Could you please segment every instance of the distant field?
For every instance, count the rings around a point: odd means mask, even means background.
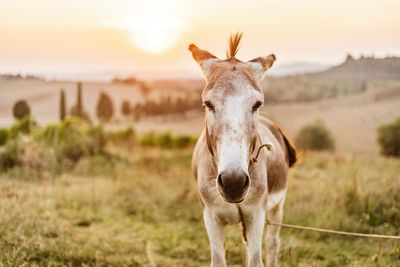
[[[8,79],[0,78],[0,126],[8,126],[13,122],[12,111],[13,104],[20,99],[24,99],[28,101],[33,115],[40,123],[46,124],[51,122],[55,122],[59,120],[59,94],[61,89],[65,89],[68,111],[76,102],[76,94],[77,82],[47,82],[42,80],[32,79]],[[93,119],[95,116],[95,109],[101,90],[112,94],[117,115],[120,115],[120,106],[123,99],[129,99],[140,100],[141,96],[136,86],[120,84],[102,83],[95,83],[92,82],[83,84],[83,105]]]
[[[209,266],[209,246],[202,220],[202,210],[195,187],[195,183],[190,170],[190,150],[178,151],[135,148],[129,151],[121,148],[111,149],[121,158],[112,162],[97,158],[81,160],[74,170],[59,176],[18,167],[0,175],[0,266]],[[285,208],[285,222],[297,224],[371,233],[400,234],[400,201],[398,193],[400,189],[400,160],[363,156],[338,156],[323,154],[306,154],[290,173],[288,198]],[[328,235],[282,229],[282,247],[280,258],[283,266],[400,266],[400,243],[395,241],[366,239]],[[238,226],[232,226],[227,229],[226,249],[229,266],[244,266],[244,255]]]
[[[77,83],[69,81],[46,81],[38,79],[34,79],[6,78],[0,75],[0,127],[10,126],[13,122],[12,109],[14,103],[21,99],[27,100],[30,106],[33,117],[41,124],[53,123],[59,121],[59,98],[60,90],[64,89],[66,93],[67,112],[69,112],[71,108],[76,102]],[[83,106],[93,120],[96,121],[96,116],[95,112],[100,93],[103,91],[109,94],[112,98],[115,112],[115,120],[122,120],[121,107],[122,101],[126,100],[133,104],[143,101],[144,97],[140,91],[137,83],[130,84],[118,83],[94,82],[82,82]],[[172,94],[181,92],[186,90],[202,88],[204,81],[189,81],[183,80],[178,82],[164,81],[152,81],[150,84],[152,91],[145,97],[155,100],[162,94]]]
[[[361,154],[377,154],[379,149],[376,143],[376,128],[380,125],[391,121],[400,116],[400,83],[396,82],[382,84],[361,93],[316,102],[272,104],[267,101],[262,112],[280,124],[286,133],[293,139],[300,128],[318,118],[323,119],[335,138],[338,152]],[[143,96],[135,85],[104,83],[83,83],[83,98],[84,106],[91,116],[95,119],[95,109],[98,98],[101,91],[107,91],[112,97],[116,112],[115,121],[109,127],[117,128],[132,125],[140,132],[151,131],[163,132],[168,131],[182,133],[199,134],[204,124],[203,114],[199,112],[190,112],[182,116],[164,116],[153,118],[147,118],[135,123],[122,118],[120,109],[122,100],[126,99],[134,103],[142,100]],[[70,82],[48,82],[31,79],[0,79],[0,127],[8,126],[13,123],[12,112],[13,103],[21,98],[27,99],[31,107],[33,116],[37,119],[39,123],[45,124],[58,121],[59,90],[63,87],[66,91],[68,109],[75,103],[76,83]],[[146,97],[151,98],[157,98],[157,94],[167,93],[171,90],[179,91],[187,89],[197,89],[203,85],[202,81],[190,82],[157,81],[153,85],[156,91]]]
[[[301,128],[319,118],[324,120],[336,141],[336,145],[337,151],[343,153],[366,154],[379,154],[379,148],[376,141],[376,128],[382,124],[388,123],[400,116],[400,93],[400,84],[395,83],[388,88],[382,88],[344,97],[314,102],[298,103],[272,104],[266,103],[262,113],[282,126],[283,130],[293,139]],[[204,119],[202,113],[189,114],[185,117],[166,117],[149,119],[136,123],[135,127],[141,131],[168,131],[186,133],[198,134],[204,126]]]

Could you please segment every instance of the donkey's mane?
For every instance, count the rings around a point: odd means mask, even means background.
[[[233,58],[235,57],[239,49],[240,42],[242,37],[242,33],[235,33],[230,36],[229,43],[229,50],[227,50],[227,57],[228,59]]]

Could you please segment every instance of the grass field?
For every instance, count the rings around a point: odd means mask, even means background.
[[[0,266],[209,266],[209,246],[202,220],[202,211],[190,169],[191,149],[181,150],[162,150],[158,148],[145,148],[135,147],[129,150],[112,146],[111,152],[118,157],[112,160],[99,157],[81,160],[73,170],[57,175],[42,171],[37,171],[23,167],[14,168],[0,175]],[[326,154],[306,154],[291,172],[288,197],[285,208],[285,222],[313,226],[370,233],[400,234],[400,160],[362,156],[342,156]],[[400,266],[400,241],[366,239],[336,236],[282,229],[281,266]],[[229,226],[227,230],[226,248],[229,266],[244,266],[245,258],[238,226]]]

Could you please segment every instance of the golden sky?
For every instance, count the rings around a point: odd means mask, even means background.
[[[213,1],[209,0],[193,1],[146,0],[142,1],[112,0],[37,0],[33,1],[14,0],[10,1],[0,0],[0,71],[25,71],[29,72],[58,71],[128,71],[135,72],[139,71],[189,73],[199,71],[187,51],[188,44],[193,42],[220,57],[224,57],[229,34],[238,31],[244,32],[243,42],[238,57],[245,60],[274,52],[278,59],[277,63],[304,62],[338,63],[344,59],[345,53],[350,52],[354,54],[400,55],[400,0],[372,0],[354,1],[278,0],[271,1],[239,0]]]

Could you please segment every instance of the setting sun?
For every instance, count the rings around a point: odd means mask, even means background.
[[[159,53],[164,51],[176,44],[182,34],[183,26],[182,22],[176,19],[166,17],[162,17],[148,16],[150,17],[145,17],[132,21],[129,26],[130,30],[129,30],[132,40],[137,47],[145,51],[152,53]]]

